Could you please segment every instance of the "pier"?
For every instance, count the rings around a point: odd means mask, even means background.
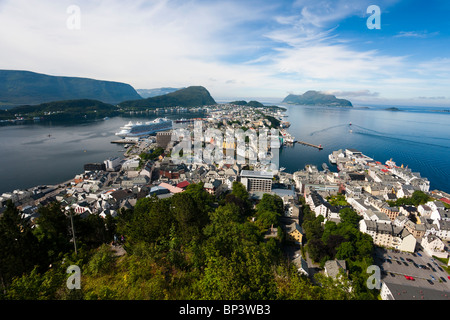
[[[111,143],[116,144],[137,144],[138,142],[139,141],[131,140],[122,139],[120,140],[111,141]]]
[[[320,143],[320,145],[316,145],[312,144],[302,141],[296,141],[296,143],[297,143],[308,146],[316,148],[320,150],[324,149],[323,148],[321,145]]]

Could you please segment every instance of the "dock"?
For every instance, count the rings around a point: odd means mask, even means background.
[[[111,141],[111,143],[116,144],[137,144],[138,142],[139,141],[130,140],[123,139],[119,140]]]
[[[302,141],[296,141],[296,143],[297,143],[308,146],[316,148],[320,150],[321,150],[324,148],[320,145],[316,145],[312,144]]]

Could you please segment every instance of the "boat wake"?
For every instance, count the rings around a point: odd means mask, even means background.
[[[441,148],[450,149],[450,145],[445,145],[432,143],[423,141],[419,141],[415,140],[388,135],[384,133],[374,130],[362,127],[357,125],[353,125],[353,133],[368,136],[395,141],[401,142],[421,145],[432,146]],[[426,137],[432,139],[437,139],[450,141],[449,139],[444,138]],[[413,136],[420,139],[424,137],[419,137]]]

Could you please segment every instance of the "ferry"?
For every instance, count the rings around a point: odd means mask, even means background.
[[[146,123],[138,122],[134,125],[131,121],[123,127],[121,127],[119,132],[115,133],[115,135],[125,138],[128,137],[135,137],[152,134],[156,132],[161,131],[172,129],[172,125],[173,125],[172,121],[165,118],[158,118],[154,120]]]

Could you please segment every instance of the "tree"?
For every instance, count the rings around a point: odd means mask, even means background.
[[[358,224],[362,217],[358,215],[355,211],[350,208],[344,208],[339,211],[341,222],[341,223],[348,224],[356,228],[358,228]]]
[[[6,209],[0,219],[0,286],[4,289],[9,285],[14,277],[21,275],[32,270],[35,265],[40,265],[45,264],[40,253],[40,249],[38,241],[34,235],[28,220],[23,219],[18,210],[11,201],[8,201]]]
[[[355,249],[352,243],[350,242],[344,242],[340,244],[340,245],[337,249],[336,255],[336,259],[340,259],[344,260],[348,259],[349,260],[354,259],[355,255]]]
[[[126,213],[126,217],[121,217],[117,227],[117,232],[126,236],[127,241],[127,245],[131,246],[142,241],[148,244],[158,242],[169,237],[170,229],[174,221],[174,217],[172,213],[170,199],[159,199],[155,197],[150,198],[143,198],[138,200],[133,211]]]
[[[200,192],[191,193],[183,192],[174,195],[171,199],[171,210],[177,223],[177,231],[184,244],[188,244],[191,240],[198,241],[202,236],[202,229],[209,221],[208,211],[203,207],[199,201],[196,201],[196,198],[204,199]]]
[[[35,233],[40,242],[47,251],[47,254],[50,262],[53,262],[57,260],[59,254],[67,252],[73,246],[69,243],[72,239],[70,228],[70,222],[68,217],[64,213],[59,202],[53,202],[48,205],[38,209],[39,217],[37,220],[37,228],[35,229]]]
[[[264,194],[260,202],[256,206],[256,211],[257,221],[263,228],[268,229],[271,225],[278,226],[278,219],[283,215],[284,209],[284,205],[282,199],[278,195]]]

